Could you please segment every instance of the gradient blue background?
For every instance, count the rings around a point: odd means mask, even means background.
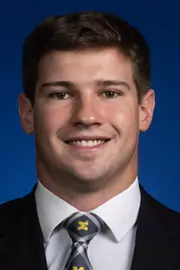
[[[37,24],[47,16],[84,10],[100,10],[113,12],[119,15],[140,29],[150,45],[152,58],[152,71],[153,73],[152,84],[156,92],[156,108],[153,122],[150,130],[140,136],[139,161],[139,177],[140,181],[150,194],[166,205],[176,210],[180,211],[180,179],[179,175],[180,159],[180,145],[179,141],[180,135],[180,91],[179,87],[180,73],[180,5],[178,0],[166,1],[155,0],[147,1],[115,1],[113,0],[105,2],[97,1],[50,1],[34,0],[28,1],[6,1],[0,5],[0,81],[0,198],[0,203],[23,195],[30,191],[36,181],[34,140],[32,136],[28,136],[23,133],[19,120],[17,100],[18,94],[22,91],[21,78],[21,50],[24,38]]]

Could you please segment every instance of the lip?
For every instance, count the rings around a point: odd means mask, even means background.
[[[86,141],[90,140],[94,141],[95,140],[109,140],[112,138],[105,136],[100,136],[96,135],[98,136],[74,136],[70,137],[65,140],[65,143],[68,143],[69,141],[88,140]]]

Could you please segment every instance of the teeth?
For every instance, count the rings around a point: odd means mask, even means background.
[[[105,140],[92,140],[94,141],[90,140],[88,141],[84,140],[80,140],[82,141],[79,140],[77,141],[70,141],[69,144],[73,144],[83,146],[95,146],[100,144],[105,143]]]

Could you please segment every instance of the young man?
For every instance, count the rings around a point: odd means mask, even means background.
[[[19,111],[23,128],[27,134],[34,134],[36,145],[36,158],[38,183],[31,193],[23,198],[6,203],[0,207],[0,269],[37,270],[90,270],[114,269],[129,270],[161,270],[180,269],[180,217],[178,213],[168,209],[148,195],[138,182],[138,145],[139,133],[147,130],[151,124],[155,103],[155,94],[151,87],[149,49],[142,35],[135,28],[115,15],[98,12],[82,12],[64,16],[50,17],[40,24],[26,39],[23,48],[23,80],[24,94],[19,95]]]

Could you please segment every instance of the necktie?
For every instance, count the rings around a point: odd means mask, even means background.
[[[87,254],[87,250],[89,242],[90,242],[97,233],[103,230],[103,221],[96,215],[92,213],[90,213],[82,214],[78,212],[72,215],[67,219],[63,222],[62,226],[67,229],[68,232],[72,240],[72,244],[71,253],[67,261],[65,268],[65,270],[92,270],[92,267]]]

